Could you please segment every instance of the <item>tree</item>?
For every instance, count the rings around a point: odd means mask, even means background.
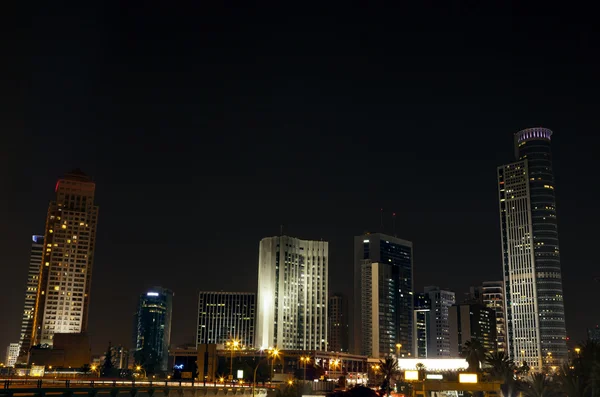
[[[515,375],[516,367],[513,361],[503,352],[495,352],[493,353],[488,353],[485,357],[485,363],[487,364],[489,372],[493,380],[503,382],[501,389],[504,397],[512,397],[516,388],[516,382]]]
[[[393,378],[398,372],[398,364],[397,360],[391,357],[387,357],[384,361],[380,360],[379,364],[381,373],[383,376],[383,380],[380,389],[382,397],[384,395],[389,396],[391,392],[392,388],[391,382]]]
[[[465,343],[463,348],[461,352],[461,357],[465,358],[468,364],[468,371],[475,372],[481,372],[481,364],[485,359],[485,355],[486,351],[481,343],[478,339],[471,339]]]
[[[585,380],[575,372],[575,367],[571,367],[565,364],[561,367],[560,371],[557,376],[558,384],[560,389],[566,396],[571,397],[584,397],[586,388]]]
[[[555,389],[549,378],[545,374],[539,373],[534,373],[527,382],[525,382],[521,389],[525,397],[550,397],[556,395]],[[570,394],[568,397],[572,397]]]
[[[113,376],[113,370],[114,368],[112,360],[112,348],[110,340],[109,343],[107,350],[105,354],[105,358],[102,367],[102,371],[101,369],[102,376],[109,377]]]

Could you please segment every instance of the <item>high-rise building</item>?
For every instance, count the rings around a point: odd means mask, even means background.
[[[20,348],[19,356],[21,361],[27,363],[27,355],[31,347],[36,301],[41,266],[44,246],[44,237],[39,235],[33,235],[32,239],[28,272],[21,326],[21,331],[19,344]]]
[[[507,349],[512,359],[526,361],[533,370],[539,370],[544,366],[558,365],[568,359],[566,337],[560,257],[556,211],[554,178],[552,168],[551,143],[552,130],[543,128],[530,128],[515,133],[515,152],[516,162],[498,167],[499,200],[502,244],[507,336]]]
[[[303,240],[286,236],[263,238],[260,243],[259,256],[256,337],[256,347],[277,347],[281,349],[327,350],[328,262],[328,242]]]
[[[10,343],[6,351],[6,356],[5,365],[8,367],[13,367],[17,361],[18,355],[19,357],[20,347],[19,343]]]
[[[173,292],[167,289],[160,287],[153,287],[147,292],[140,295],[137,309],[134,319],[134,350],[133,354],[136,364],[141,364],[146,366],[146,371],[151,372],[166,372],[168,369],[168,351],[170,343],[171,331],[172,307]]]
[[[384,272],[389,272],[390,278],[390,290],[391,296],[386,298],[393,307],[393,312],[390,312],[391,320],[395,325],[393,345],[402,344],[401,354],[413,354],[413,289],[413,246],[411,242],[381,233],[374,233],[355,237],[354,244],[354,306],[352,322],[352,331],[351,340],[353,344],[352,349],[354,353],[359,353],[365,350],[361,345],[365,338],[362,334],[363,330],[363,310],[361,286],[362,282],[363,265],[369,263],[378,263],[381,267],[374,267],[375,271],[380,269]],[[384,269],[383,265],[391,266],[388,271]],[[397,353],[394,346],[393,353]]]
[[[469,302],[476,302],[481,304],[488,308],[494,309],[496,316],[496,332],[497,344],[496,351],[501,352],[506,352],[506,328],[504,302],[504,281],[486,281],[480,286],[470,288],[470,298]]]
[[[413,338],[414,344],[414,358],[428,358],[428,353],[429,333],[431,317],[430,313],[431,311],[431,302],[428,294],[424,293],[416,293],[414,300],[414,316],[413,320],[414,326],[414,334]]]
[[[348,305],[346,297],[341,294],[334,294],[329,297],[328,318],[329,327],[328,332],[328,350],[338,352],[348,352],[349,346],[349,335],[348,312]]]
[[[496,322],[496,314],[495,310],[478,303],[464,303],[451,306],[449,310],[450,350],[450,357],[459,358],[467,341],[478,340],[484,350],[489,353],[497,351]]]
[[[56,199],[49,204],[44,239],[45,247],[39,274],[39,281],[34,312],[35,317],[33,336],[34,344],[51,345],[55,333],[81,333],[87,330],[93,262],[98,214],[98,207],[94,204],[95,182],[78,169],[58,180],[55,188]]]
[[[451,357],[450,352],[450,336],[449,313],[449,308],[456,303],[455,293],[452,291],[444,290],[434,286],[425,287],[425,292],[429,297],[431,306],[430,315],[430,325],[428,335],[428,358],[436,358]]]
[[[243,346],[254,346],[255,308],[256,295],[254,293],[238,292],[200,292],[199,296],[197,338],[197,346],[203,344],[225,344],[229,341],[237,341]]]
[[[588,339],[597,343],[600,343],[600,329],[598,325],[596,325],[596,327],[588,329]]]

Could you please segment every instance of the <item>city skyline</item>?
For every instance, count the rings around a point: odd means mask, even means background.
[[[79,166],[97,182],[96,200],[101,207],[88,330],[95,353],[104,350],[109,339],[116,344],[130,344],[130,314],[135,310],[137,293],[155,285],[167,285],[178,294],[173,316],[173,344],[195,341],[198,291],[217,289],[254,292],[259,239],[278,234],[283,223],[286,235],[330,241],[330,289],[351,296],[352,238],[366,232],[380,232],[380,208],[384,209],[385,232],[415,243],[415,291],[429,284],[455,290],[459,298],[470,286],[502,278],[495,169],[512,158],[511,135],[524,128],[542,126],[554,130],[553,151],[560,225],[567,330],[572,342],[585,338],[586,330],[599,322],[600,308],[584,306],[597,286],[593,248],[599,216],[591,206],[597,189],[593,181],[599,167],[593,150],[599,143],[595,95],[598,87],[596,37],[587,16],[578,19],[576,30],[564,10],[543,16],[503,5],[473,5],[472,13],[420,3],[411,17],[402,9],[379,10],[369,7],[308,16],[228,9],[203,12],[183,6],[176,10],[134,9],[125,4],[119,13],[84,5],[78,8],[46,10],[33,18],[31,39],[15,44],[15,60],[3,65],[12,77],[1,119],[7,140],[3,146],[3,196],[0,250],[5,255],[0,286],[11,303],[0,308],[6,327],[0,331],[0,347],[19,339],[31,235],[41,232],[56,178]],[[124,330],[112,329],[110,322],[127,324]],[[150,21],[161,19],[165,24],[160,28]]]

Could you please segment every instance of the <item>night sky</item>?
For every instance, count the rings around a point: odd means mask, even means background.
[[[585,338],[585,329],[600,321],[596,277],[600,277],[597,258],[600,217],[597,207],[599,164],[593,157],[600,146],[598,108],[599,34],[592,31],[594,14],[585,10],[539,8],[528,10],[478,0],[451,6],[425,1],[416,6],[396,8],[329,8],[207,8],[177,1],[143,6],[127,2],[61,8],[52,2],[22,10],[27,24],[11,17],[3,38],[0,167],[3,196],[0,208],[0,319],[0,348],[18,341],[31,235],[43,232],[48,202],[52,199],[57,178],[73,168],[81,168],[96,180],[96,201],[100,208],[89,326],[94,353],[100,353],[108,343],[130,345],[132,318],[138,295],[154,284],[174,290],[173,345],[195,341],[198,290],[256,291],[259,239],[284,232],[295,237],[330,241],[330,291],[351,292],[353,236],[380,228],[380,208],[384,208],[387,231],[391,233],[391,211],[397,212],[396,234],[415,243],[415,289],[430,285],[452,288],[460,299],[471,285],[502,278],[496,167],[513,160],[513,133],[525,127],[543,126],[554,130],[553,148],[568,333],[573,341]]]

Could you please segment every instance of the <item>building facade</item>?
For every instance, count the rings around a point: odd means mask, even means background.
[[[24,302],[24,306],[21,324],[21,330],[19,343],[20,347],[19,358],[19,362],[27,363],[27,356],[31,346],[35,314],[37,293],[44,246],[44,236],[38,235],[33,235],[32,238],[26,288]]]
[[[17,361],[20,351],[20,347],[19,343],[10,343],[7,348],[6,352],[6,356],[5,365],[8,367],[14,367]]]
[[[34,323],[32,337],[33,343],[52,346],[55,333],[77,333],[86,332],[88,320],[90,293],[98,216],[98,207],[94,204],[95,184],[90,177],[78,169],[58,180],[55,188],[56,199],[50,203],[47,214],[45,234],[43,241],[45,247],[39,274],[39,281],[34,312]]]
[[[597,343],[600,343],[600,328],[597,324],[596,327],[592,328],[588,328],[588,339]]]
[[[254,337],[256,296],[254,293],[236,292],[199,292],[198,316],[197,333],[197,346],[204,344],[225,344],[229,341],[238,341],[241,345],[250,347],[254,345]]]
[[[506,352],[506,331],[504,299],[504,283],[501,281],[485,281],[481,287],[481,302],[486,307],[494,310],[495,314],[496,332],[496,352]]]
[[[513,360],[524,361],[534,370],[539,370],[544,366],[559,365],[568,359],[562,285],[562,281],[556,210],[554,178],[552,168],[551,141],[552,131],[544,128],[530,128],[515,133],[515,152],[516,162],[498,167],[498,178],[506,317],[507,351]]]
[[[449,312],[449,308],[456,303],[455,293],[451,291],[438,288],[440,287],[430,286],[425,288],[425,292],[429,297],[431,305],[428,338],[428,358],[446,358],[451,357],[450,350],[450,335]]]
[[[140,295],[136,313],[134,317],[133,353],[135,363],[144,366],[147,372],[167,372],[168,353],[171,335],[172,304],[173,292],[167,289],[160,287],[153,287],[147,292]]]
[[[460,358],[466,342],[473,340],[478,340],[485,352],[497,352],[496,323],[496,314],[495,310],[478,303],[466,303],[450,306],[449,311],[450,349],[450,357]]]
[[[394,289],[391,293],[390,301],[393,306],[393,314],[389,313],[396,327],[394,332],[394,349],[392,353],[397,353],[395,345],[402,345],[400,355],[413,354],[413,306],[414,302],[413,263],[413,246],[411,242],[381,233],[374,233],[355,237],[354,244],[354,305],[352,323],[352,333],[351,337],[353,352],[359,354],[365,350],[362,346],[362,342],[370,338],[362,335],[364,327],[362,295],[361,288],[364,265],[368,263],[377,263],[381,265],[374,269],[390,273],[390,279]]]
[[[348,312],[348,303],[346,297],[341,294],[334,294],[329,297],[328,318],[328,351],[341,352],[347,353],[349,349],[349,335]]]
[[[414,337],[413,335],[414,347],[413,349],[415,358],[428,358],[428,350],[430,322],[431,302],[427,293],[419,293],[415,294],[414,303]]]
[[[281,349],[327,350],[328,288],[328,242],[304,240],[286,236],[264,238],[260,243],[259,255],[256,336],[256,348],[277,347]]]

